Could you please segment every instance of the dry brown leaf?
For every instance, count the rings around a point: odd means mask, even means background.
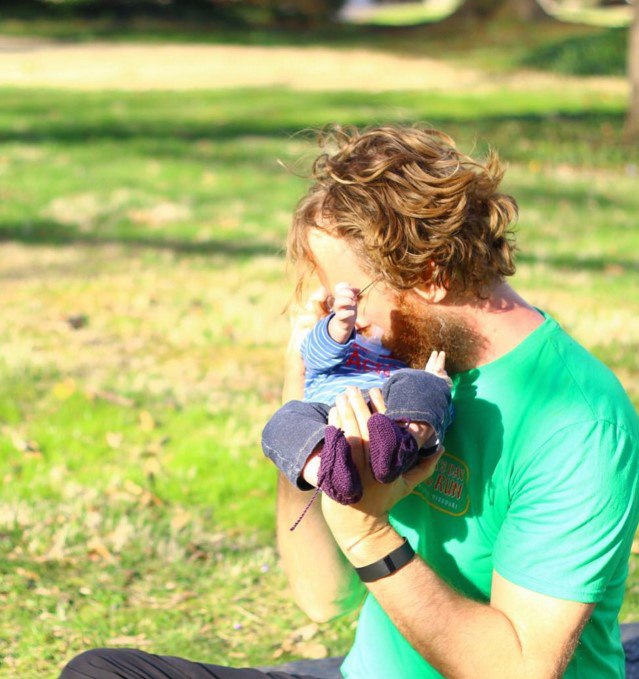
[[[183,509],[178,507],[172,517],[170,523],[172,531],[178,533],[192,521],[193,517],[191,513]]]
[[[134,526],[126,516],[120,517],[120,519],[114,530],[108,535],[108,539],[114,552],[119,553],[128,542],[135,532]]]
[[[18,567],[14,570],[19,577],[34,581],[40,581],[40,576],[33,571],[28,570],[22,567]]]
[[[100,558],[108,562],[113,562],[114,558],[108,549],[101,540],[96,537],[91,538],[87,544],[87,550],[90,556]]]
[[[152,415],[148,411],[144,410],[139,413],[139,426],[142,431],[151,431],[156,428],[156,423]]]
[[[65,400],[69,398],[76,392],[77,388],[75,380],[68,378],[54,385],[52,392],[55,397],[61,400]]]
[[[309,643],[312,638],[316,635],[319,630],[319,626],[315,623],[311,623],[295,630],[291,631],[284,640],[281,645],[282,652],[301,654],[300,646]],[[309,652],[313,652],[311,649]]]
[[[156,495],[150,492],[145,490],[142,494],[139,500],[139,505],[143,507],[154,506],[162,506],[164,503],[162,499]]]
[[[123,440],[123,434],[119,432],[108,432],[105,437],[108,446],[113,449],[118,449],[121,447]]]
[[[292,632],[292,635],[302,641],[307,641],[313,638],[317,634],[319,630],[319,626],[315,623],[310,623]]]
[[[132,407],[136,404],[133,400],[116,393],[102,390],[96,390],[94,391],[87,391],[86,395],[90,399],[100,399],[125,407]]]
[[[41,458],[42,456],[39,445],[36,441],[24,438],[16,432],[12,432],[11,435],[12,443],[16,449],[27,457]]]
[[[328,655],[328,650],[323,644],[311,641],[308,642],[304,641],[296,645],[296,651],[302,658],[309,659],[317,659],[326,658]]]
[[[144,489],[140,486],[129,479],[126,479],[123,484],[124,490],[132,495],[136,496],[140,496],[144,494]]]
[[[107,640],[107,645],[118,646],[134,647],[141,646],[148,646],[151,642],[146,638],[144,634],[137,635],[124,635],[113,637]]]

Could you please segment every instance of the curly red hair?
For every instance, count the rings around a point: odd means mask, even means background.
[[[347,240],[368,272],[398,291],[432,283],[457,292],[469,291],[483,298],[494,282],[514,273],[514,237],[510,226],[519,213],[515,199],[498,191],[504,172],[496,153],[491,151],[483,163],[461,153],[451,138],[439,131],[419,126],[406,127],[389,125],[364,129],[333,127],[320,133],[318,140],[323,152],[315,161],[312,169],[313,185],[297,205],[287,243],[288,259],[298,266],[298,294],[313,264],[307,236],[310,228],[320,229]]]

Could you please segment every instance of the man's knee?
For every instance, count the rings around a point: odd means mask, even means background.
[[[117,667],[121,667],[127,656],[136,652],[132,649],[117,649],[99,648],[86,651],[74,657],[63,669],[59,679],[109,679],[119,677],[115,672]],[[112,661],[117,657],[119,662],[115,663]]]

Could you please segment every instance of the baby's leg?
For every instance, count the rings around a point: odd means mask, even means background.
[[[314,450],[320,446],[325,436],[329,407],[321,403],[292,400],[288,402],[278,409],[266,424],[262,433],[262,446],[264,454],[282,471],[292,484],[305,491],[312,487],[302,479],[302,471],[304,466]]]
[[[444,355],[434,352],[425,370],[403,369],[394,374],[384,385],[382,391],[387,408],[385,415],[375,413],[368,422],[370,445],[370,461],[373,474],[378,481],[386,483],[393,481],[417,463],[419,458],[436,452],[453,417],[449,378],[444,369]]]
[[[262,436],[262,447],[265,455],[270,458],[294,485],[303,490],[308,490],[313,487],[304,477],[304,472],[314,465],[316,467],[315,473],[309,473],[307,478],[317,477],[317,487],[341,504],[351,504],[361,499],[362,489],[359,474],[352,459],[350,447],[342,431],[327,424],[329,407],[324,404],[315,402],[290,401],[280,408],[271,418],[265,427]]]

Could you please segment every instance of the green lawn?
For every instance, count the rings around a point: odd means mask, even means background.
[[[0,675],[10,677],[54,677],[66,658],[90,646],[124,644],[230,664],[268,663],[310,653],[343,654],[353,637],[354,617],[306,631],[315,645],[292,633],[308,623],[288,598],[273,547],[274,474],[258,450],[261,425],[277,406],[287,321],[281,312],[291,288],[283,271],[282,245],[291,210],[306,183],[298,175],[315,152],[308,135],[297,132],[333,121],[352,123],[425,120],[455,135],[464,149],[482,152],[490,142],[510,164],[505,185],[521,202],[518,285],[530,300],[549,311],[615,371],[639,406],[639,304],[638,149],[626,149],[619,140],[625,102],[616,95],[558,88],[545,94],[506,91],[452,95],[404,92],[381,95],[357,93],[306,93],[269,89],[177,93],[89,94],[18,90],[0,91],[0,272],[4,323],[0,324],[0,473],[3,482],[0,516]],[[622,618],[639,620],[639,587],[631,585]],[[630,583],[635,582],[639,558],[634,555]],[[78,329],[67,319],[83,315]]]

